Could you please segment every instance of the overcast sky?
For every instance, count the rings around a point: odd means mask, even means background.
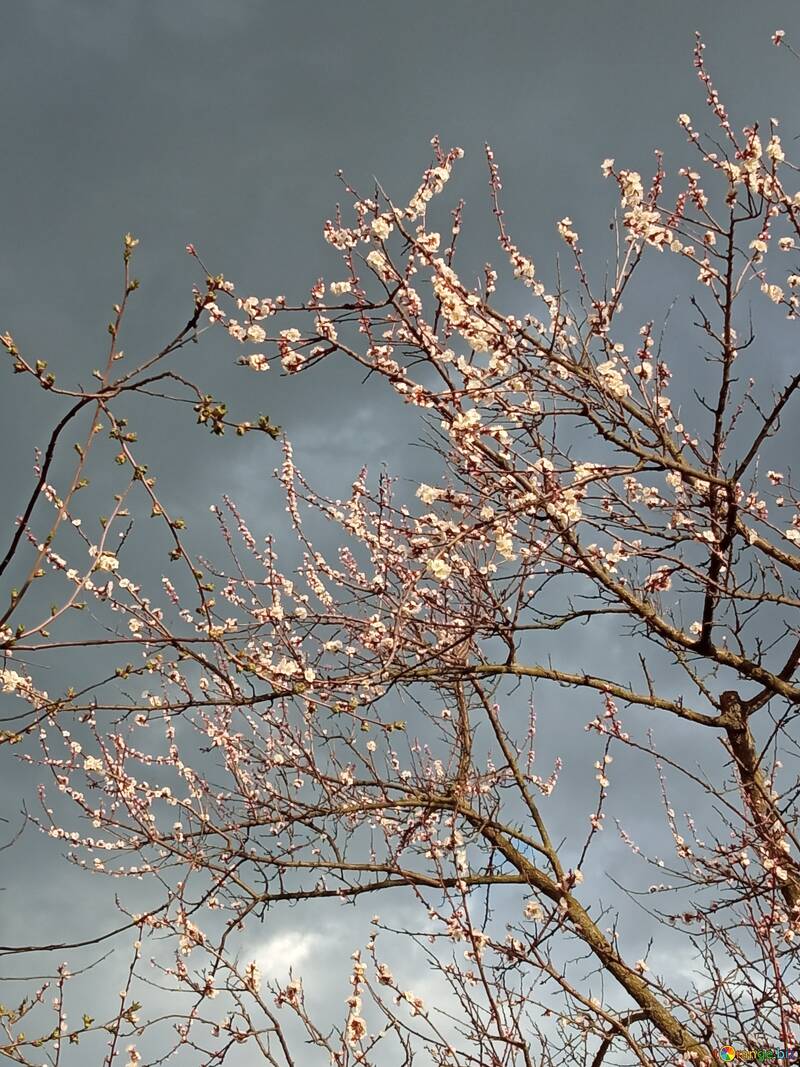
[[[497,3],[272,3],[264,2],[27,0],[5,6],[0,44],[5,91],[0,120],[3,153],[1,214],[4,251],[0,264],[0,317],[27,350],[48,359],[63,380],[85,374],[100,360],[111,305],[119,295],[119,239],[128,230],[141,240],[135,269],[142,282],[126,337],[129,350],[147,352],[185,319],[190,288],[199,278],[183,247],[193,241],[211,269],[223,272],[247,292],[299,294],[336,263],[320,232],[343,191],[335,175],[340,167],[357,188],[369,191],[374,174],[397,198],[408,195],[429,160],[431,135],[467,150],[452,187],[467,200],[464,247],[479,265],[497,250],[487,201],[483,143],[491,142],[504,172],[504,200],[514,234],[544,268],[557,252],[554,221],[571,214],[587,249],[609,254],[607,227],[615,196],[598,169],[606,155],[647,174],[658,146],[675,167],[688,158],[676,114],[703,112],[703,93],[692,72],[693,33],[699,28],[708,42],[710,65],[732,112],[744,121],[773,114],[795,92],[797,69],[789,56],[772,48],[768,36],[779,24],[791,32],[791,5],[776,3]],[[311,380],[262,382],[264,408],[290,432],[306,464],[324,461],[334,436],[342,459],[355,467],[365,447],[374,458],[396,451],[395,424],[368,394],[350,403],[354,377],[338,364]],[[4,432],[15,455],[28,456],[43,406],[29,386],[13,391],[3,386]],[[231,371],[232,353],[222,347],[203,350],[206,379],[232,397],[255,386]],[[186,492],[209,483],[206,463],[185,481]]]
[[[431,157],[430,136],[466,149],[452,186],[466,201],[464,250],[477,264],[499,257],[487,196],[483,144],[490,141],[503,170],[505,207],[514,237],[546,272],[558,251],[554,222],[569,214],[598,263],[606,256],[614,193],[599,171],[605,156],[649,174],[654,148],[664,149],[668,170],[692,160],[675,117],[682,111],[704,118],[704,94],[691,69],[694,31],[708,41],[707,61],[738,125],[782,114],[792,136],[799,67],[769,43],[773,30],[797,26],[796,3],[677,0],[562,0],[553,3],[446,0],[275,2],[267,0],[6,0],[0,23],[0,241],[0,331],[10,330],[28,356],[47,359],[61,382],[85,382],[104,357],[111,306],[119,296],[121,237],[128,230],[140,239],[135,270],[140,279],[124,347],[139,357],[157,348],[189,317],[192,285],[202,280],[183,247],[192,241],[209,267],[233,279],[242,292],[302,297],[316,278],[335,269],[336,260],[320,234],[343,194],[336,170],[367,193],[375,176],[396,199],[409,198]],[[340,362],[298,379],[246,375],[234,366],[236,354],[222,337],[202,344],[185,358],[202,362],[195,376],[247,417],[256,407],[282,425],[295,444],[298,463],[320,487],[343,491],[363,462],[389,460],[402,475],[419,474],[411,419],[380,388],[357,389],[358,377]],[[181,513],[199,520],[226,489],[267,529],[278,498],[266,483],[280,452],[270,441],[213,443],[200,433],[176,432],[154,420],[146,429],[151,454],[172,457],[160,480]],[[31,481],[32,450],[63,409],[0,367],[3,464],[0,512],[7,530]],[[4,941],[47,939],[62,927],[64,895],[38,842],[24,840],[14,869],[0,879],[15,902],[0,924]],[[3,810],[13,818],[26,782],[0,751],[0,793],[7,782]],[[308,958],[312,942],[291,929],[273,934]],[[654,317],[662,316],[672,294],[652,292]],[[74,931],[86,930],[75,906]]]

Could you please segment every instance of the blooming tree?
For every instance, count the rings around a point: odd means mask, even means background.
[[[699,40],[694,59],[716,129],[710,137],[685,114],[678,119],[696,156],[671,185],[659,154],[650,181],[608,159],[601,166],[621,198],[612,265],[596,283],[571,218],[557,224],[573,276],[551,285],[506,228],[498,165],[487,147],[490,195],[503,261],[467,282],[457,255],[463,204],[445,201],[460,153],[433,142],[434,158],[410,201],[351,193],[353,214],[326,222],[323,236],[342,259],[334,281],[319,280],[304,302],[239,295],[233,283],[205,269],[188,325],[155,356],[130,369],[119,347],[135,239],[126,237],[124,294],[110,326],[109,356],[93,390],[67,388],[4,336],[14,369],[70,404],[36,463],[36,484],[0,568],[21,575],[0,617],[8,753],[40,769],[40,807],[27,816],[77,864],[112,886],[132,948],[117,1011],[76,1024],[66,1012],[72,977],[67,963],[19,1006],[0,1009],[0,1050],[11,1063],[65,1062],[101,1034],[104,1061],[218,1063],[269,1063],[497,1065],[712,1062],[720,1045],[794,1045],[800,1031],[798,777],[800,499],[787,460],[799,373],[758,342],[753,317],[789,331],[798,317],[800,192],[774,121],[737,131],[709,78]],[[245,502],[212,502],[222,559],[199,557],[140,455],[141,404],[188,400],[211,433],[280,435],[266,416],[242,422],[170,364],[176,353],[208,326],[228,332],[245,373],[308,373],[329,358],[351,359],[419,413],[431,472],[412,496],[387,474],[358,473],[345,500],[316,491],[297,468],[287,439],[278,471],[298,558],[284,565],[276,533],[249,529]],[[311,915],[364,900],[374,918],[355,907],[349,973],[325,985],[324,1019],[314,999],[315,970],[267,980],[247,947],[261,922],[299,904]],[[639,278],[667,261],[691,283],[690,314],[707,354],[703,371],[683,345],[668,361],[669,335],[623,309]],[[144,506],[171,541],[160,587],[146,593],[124,557],[131,516]],[[104,668],[98,679],[48,693],[37,665],[47,656],[91,641]],[[99,524],[82,520],[81,492],[110,440],[113,505]],[[57,487],[50,475],[68,433],[87,422],[72,473]],[[91,612],[94,637],[75,636],[75,609]],[[623,848],[632,858],[624,884],[608,866]],[[640,822],[643,780],[661,797]],[[55,995],[56,1024],[40,1024],[48,988]],[[573,820],[564,815],[571,795],[587,805]],[[58,602],[38,616],[40,587]]]

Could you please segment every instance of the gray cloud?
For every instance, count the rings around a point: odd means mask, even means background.
[[[357,188],[369,191],[375,175],[399,199],[414,190],[434,133],[468,150],[452,186],[468,201],[462,254],[476,271],[498,252],[487,199],[483,144],[490,140],[503,168],[509,225],[546,275],[558,251],[553,221],[569,213],[600,264],[610,251],[607,226],[615,198],[598,171],[605,155],[648,173],[656,146],[665,149],[669,168],[690,158],[674,116],[703,111],[703,92],[692,75],[691,52],[695,27],[704,32],[719,85],[739,123],[786,112],[795,95],[797,70],[769,44],[769,33],[782,23],[790,31],[796,6],[787,2],[633,4],[625,0],[552,4],[407,1],[397,5],[349,0],[346,4],[119,0],[27,0],[3,11],[0,207],[0,329],[12,331],[27,353],[48,360],[61,381],[86,381],[105,356],[107,318],[120,286],[120,236],[129,229],[142,240],[136,263],[142,282],[126,330],[125,347],[137,357],[155,348],[188,317],[197,271],[182,249],[192,240],[210,267],[258,294],[304,294],[317,277],[335,270],[336,261],[321,239],[321,224],[344,194],[334,175],[340,166]],[[281,423],[296,444],[298,462],[319,488],[343,494],[365,458],[375,467],[385,460],[404,477],[421,477],[425,458],[408,445],[414,434],[412,417],[342,362],[291,382],[272,374],[253,379],[232,366],[236,355],[223,337],[207,335],[179,359],[246,416],[254,405]],[[230,490],[261,533],[282,522],[282,500],[268,479],[281,454],[273,443],[211,442],[203,432],[178,431],[156,416],[138,428],[150,456],[167,458],[161,477],[164,492],[196,525],[200,542],[211,545],[208,505]],[[78,935],[113,917],[105,886],[60,863],[50,843],[26,832],[3,876],[2,942],[46,941],[67,932]],[[0,389],[3,476],[0,515],[6,536],[32,482],[32,451],[53,421],[54,404],[3,368]],[[0,763],[4,813],[15,820],[23,797],[33,798],[35,773],[3,748]],[[591,746],[580,741],[565,756],[575,790],[558,815],[566,832],[585,819],[588,792],[580,785]],[[569,650],[578,660],[625,663],[628,646],[591,647],[579,637]],[[679,283],[665,267],[665,287],[637,294],[637,300],[661,317]],[[567,693],[541,696],[542,716],[578,714]],[[362,936],[368,906],[338,922],[340,943]],[[654,793],[652,766],[630,765],[628,787]],[[677,723],[661,736],[677,755],[686,741]],[[561,750],[557,733],[541,742],[544,763]],[[151,546],[132,542],[133,559],[146,566]],[[607,841],[609,861],[626,862],[618,841]],[[691,333],[676,325],[677,346],[697,344]],[[793,358],[776,330],[776,359]],[[634,828],[648,832],[647,817],[631,810]],[[104,984],[90,981],[91,996],[99,996]]]

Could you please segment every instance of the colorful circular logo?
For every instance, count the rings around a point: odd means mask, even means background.
[[[733,1046],[723,1046],[718,1051],[719,1059],[724,1062],[729,1062],[735,1060],[736,1052]]]

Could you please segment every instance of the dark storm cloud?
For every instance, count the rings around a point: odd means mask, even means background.
[[[120,235],[129,230],[140,239],[135,268],[143,283],[131,310],[124,346],[135,358],[155,349],[187,319],[197,272],[183,248],[191,240],[211,268],[232,278],[246,292],[303,296],[318,276],[337,277],[336,260],[321,238],[321,226],[344,193],[334,174],[340,166],[356,187],[368,193],[375,175],[399,201],[414,191],[434,134],[467,150],[452,185],[468,202],[462,251],[475,270],[499,252],[487,201],[483,143],[490,141],[503,168],[508,225],[546,278],[559,251],[553,223],[569,214],[598,265],[611,253],[607,227],[615,196],[598,169],[606,155],[649,174],[653,148],[664,148],[670,169],[692,159],[674,117],[680,112],[701,116],[704,95],[690,67],[695,28],[709,41],[709,63],[739,125],[785,112],[794,101],[798,72],[768,41],[778,25],[791,31],[795,5],[788,3],[509,2],[289,3],[189,0],[50,0],[22,0],[2,6],[0,49],[4,104],[0,110],[0,323],[32,357],[46,358],[62,382],[84,382],[103,359],[110,308],[120,293]],[[206,337],[182,357],[202,383],[248,415],[254,404],[282,424],[295,443],[298,462],[318,487],[342,494],[363,461],[387,461],[405,477],[421,477],[424,457],[406,446],[415,434],[411,417],[341,362],[287,382],[275,373],[254,378],[232,366],[236,355],[223,337]],[[222,490],[230,490],[262,534],[282,515],[282,503],[268,479],[281,454],[272,443],[216,442],[157,420],[138,429],[153,457],[166,457],[160,475],[165,494],[201,526]],[[64,898],[92,903],[92,918],[71,903],[70,925],[76,936],[91,929],[106,888],[68,872],[52,879],[53,852],[27,834],[5,875],[2,941],[49,940],[63,930]],[[0,378],[3,528],[7,531],[31,482],[32,450],[52,423],[57,405],[5,370]],[[3,749],[4,810],[13,819],[32,776]],[[629,652],[572,645],[572,655],[624,662]],[[673,294],[654,290],[639,297],[661,318]],[[564,823],[584,817],[587,796],[575,793]],[[681,730],[667,728],[668,743],[680,748]],[[562,715],[570,711],[548,697],[542,705]],[[652,789],[652,777],[643,775],[637,789]]]

